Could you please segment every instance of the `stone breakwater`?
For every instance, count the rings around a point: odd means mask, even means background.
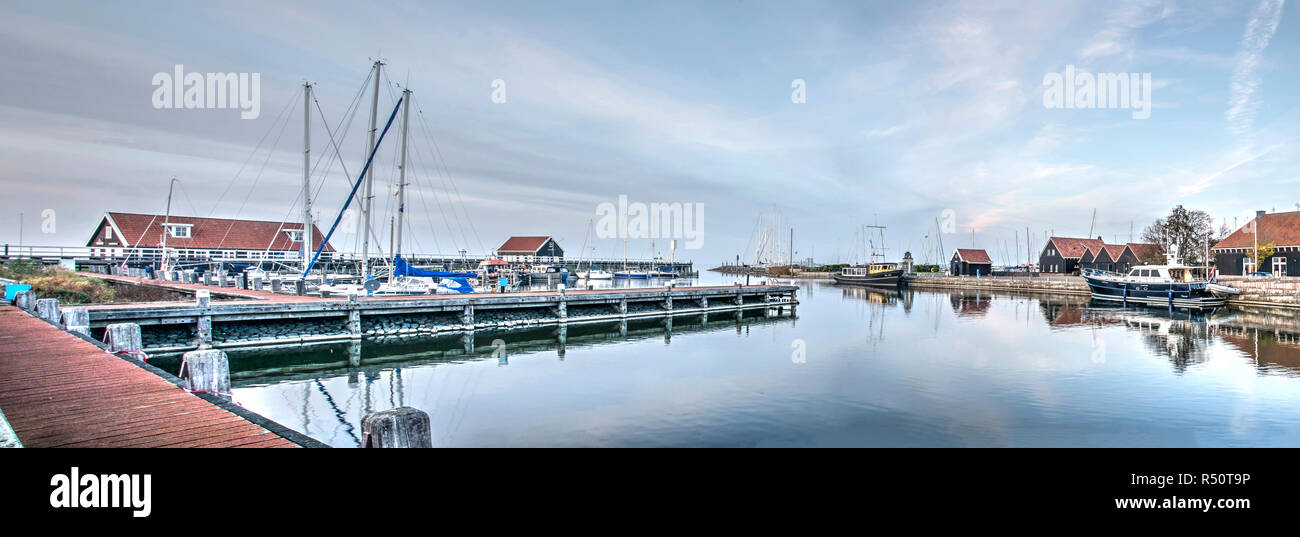
[[[1089,287],[1081,277],[987,277],[955,276],[918,276],[910,280],[907,285],[916,288],[929,289],[965,289],[999,291],[1045,293],[1069,295],[1090,295]]]
[[[1228,303],[1233,305],[1296,308],[1300,308],[1300,278],[1290,277],[1219,277],[1220,283],[1233,286],[1241,290],[1242,294],[1230,298]]]

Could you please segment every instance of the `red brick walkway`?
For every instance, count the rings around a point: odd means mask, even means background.
[[[24,447],[297,447],[293,443],[256,424],[185,391],[165,379],[9,305],[0,305],[0,407]]]

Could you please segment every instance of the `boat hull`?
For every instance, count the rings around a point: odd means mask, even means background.
[[[1204,282],[1181,283],[1171,282],[1142,283],[1117,281],[1089,276],[1084,276],[1094,299],[1118,302],[1129,302],[1191,308],[1217,307],[1225,305],[1226,299],[1213,293]]]
[[[903,270],[892,270],[883,272],[865,275],[854,275],[834,274],[832,277],[835,283],[839,284],[871,286],[876,287],[897,287],[902,280]]]

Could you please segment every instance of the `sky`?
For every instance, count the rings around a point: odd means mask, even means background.
[[[371,87],[362,88],[375,57],[385,60],[377,115],[383,124],[403,87],[413,90],[405,251],[448,253],[491,251],[510,235],[552,235],[570,255],[623,256],[624,242],[615,237],[587,238],[601,203],[632,202],[702,204],[698,250],[679,246],[675,255],[705,269],[725,261],[753,262],[758,238],[777,213],[793,229],[795,257],[847,262],[862,224],[882,224],[889,258],[911,250],[919,261],[933,261],[940,231],[944,248],[986,248],[997,264],[1026,258],[1027,242],[1036,254],[1047,236],[1099,236],[1123,243],[1178,204],[1205,211],[1230,227],[1242,225],[1258,210],[1300,209],[1299,16],[1295,1],[1030,2],[328,2],[2,2],[0,33],[0,185],[0,242],[14,244],[26,245],[83,246],[104,211],[163,213],[171,176],[179,179],[172,214],[277,220],[298,218],[302,175],[303,81],[314,83],[311,132],[316,221],[328,229],[364,163]],[[259,73],[260,116],[249,120],[233,109],[156,109],[154,74],[172,72],[177,64],[194,73]],[[1123,107],[1048,106],[1049,76],[1073,73],[1149,75],[1149,118]],[[375,158],[375,238],[388,250],[401,116]],[[354,250],[359,238],[345,229],[330,240],[337,249]],[[628,239],[628,256],[649,257],[650,240]],[[767,235],[790,239],[787,227]],[[666,238],[654,250],[667,257]]]

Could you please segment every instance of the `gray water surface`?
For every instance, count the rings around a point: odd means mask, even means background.
[[[436,446],[1300,446],[1300,325],[1268,314],[1223,310],[1208,314],[1096,304],[1082,298],[920,291],[888,292],[839,287],[818,281],[801,281],[796,314],[728,313],[657,320],[568,326],[562,336],[556,327],[444,336],[396,346],[364,345],[360,367],[349,367],[347,346],[232,353],[236,400],[243,406],[336,447],[356,447],[363,414],[408,405],[430,413]],[[730,282],[732,278],[706,274],[703,283]]]

